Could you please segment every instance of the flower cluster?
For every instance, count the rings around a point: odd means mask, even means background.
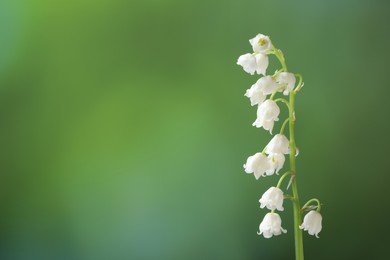
[[[272,135],[275,123],[279,121],[280,109],[278,105],[279,102],[286,104],[289,111],[289,117],[283,123],[281,127],[280,133],[274,135],[264,149],[249,157],[244,165],[245,172],[249,174],[253,174],[256,179],[277,174],[283,168],[285,161],[285,155],[289,154],[290,158],[290,170],[281,176],[276,187],[271,187],[264,193],[260,199],[260,208],[268,208],[271,212],[267,213],[260,225],[258,234],[268,238],[288,232],[281,227],[282,221],[276,210],[283,211],[283,202],[286,197],[294,199],[293,196],[285,195],[280,188],[281,183],[286,176],[291,176],[289,185],[295,181],[295,158],[298,154],[298,150],[295,146],[295,141],[290,129],[295,121],[294,102],[290,102],[294,97],[303,85],[302,78],[299,74],[288,73],[283,53],[274,47],[269,37],[263,34],[259,34],[249,40],[254,53],[246,53],[238,58],[237,63],[248,73],[252,75],[257,74],[262,75],[244,94],[250,101],[251,106],[257,106],[257,116],[253,124],[256,128],[263,128]],[[317,211],[312,210],[306,215],[302,224],[298,227],[303,229],[311,235],[317,235],[321,230],[321,224],[322,218],[319,212],[320,206],[319,200],[314,199],[318,202]],[[268,55],[275,55],[283,67],[278,70],[271,76],[266,73],[269,63]],[[284,134],[284,129],[289,124],[290,134],[291,141]],[[282,97],[275,99],[277,93],[283,93]],[[283,96],[290,96],[289,102]],[[297,194],[293,187],[294,197]],[[300,82],[296,86],[298,76]],[[302,209],[307,209],[307,205]],[[299,207],[299,200],[297,203]]]
[[[279,170],[283,167],[285,160],[284,154],[289,154],[289,142],[286,136],[282,134],[278,134],[274,136],[266,147],[263,153],[256,153],[255,155],[248,157],[246,164],[244,164],[245,172],[249,174],[253,173],[256,179],[267,176],[273,175],[274,173],[278,174]]]

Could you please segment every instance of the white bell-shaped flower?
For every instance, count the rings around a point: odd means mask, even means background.
[[[282,232],[286,234],[287,231],[281,227],[281,219],[279,215],[279,214],[272,212],[266,214],[263,220],[259,226],[259,232],[256,233],[259,235],[264,234],[262,235],[266,238],[271,238],[272,236],[276,236],[281,234]]]
[[[252,46],[254,52],[261,53],[266,53],[272,46],[270,39],[268,36],[262,34],[258,34],[253,38],[249,40],[249,41]]]
[[[252,107],[254,105],[260,104],[265,100],[267,95],[274,93],[279,87],[279,86],[274,79],[270,76],[265,76],[261,78],[256,82],[256,83],[251,86],[251,88],[246,91],[245,96],[249,97],[250,99]]]
[[[266,207],[270,210],[274,210],[276,209],[280,211],[284,211],[283,204],[284,198],[283,191],[280,189],[276,187],[270,187],[262,196],[259,201],[260,203],[260,208],[262,208]]]
[[[276,92],[279,87],[278,83],[270,76],[265,76],[261,78],[255,83],[262,92],[266,95],[272,94],[272,93]]]
[[[281,134],[276,134],[267,145],[266,148],[265,152],[268,154],[288,154],[289,152],[289,141],[285,135]]]
[[[252,106],[259,104],[261,104],[266,98],[266,96],[261,89],[257,84],[253,84],[250,89],[247,90],[245,94],[245,96],[249,98]]]
[[[237,63],[239,65],[243,67],[244,71],[252,75],[256,74],[254,73],[265,75],[269,64],[269,60],[267,55],[260,53],[256,54],[252,54],[248,53],[243,55],[242,55],[238,58]]]
[[[265,176],[266,170],[267,172],[270,168],[269,162],[267,156],[261,153],[256,153],[255,155],[251,156],[248,157],[247,161],[244,165],[245,172],[249,174],[253,173],[256,179],[258,180],[261,176]]]
[[[259,53],[255,55],[256,63],[256,70],[257,74],[261,75],[265,75],[269,64],[269,60],[267,55],[260,53]]]
[[[267,100],[258,106],[257,113],[257,120],[252,124],[258,128],[264,127],[262,128],[269,131],[272,135],[273,125],[274,127],[274,122],[279,120],[278,115],[279,117],[280,110],[278,106],[275,101],[271,100]]]
[[[291,91],[294,89],[296,81],[296,79],[293,73],[285,72],[280,72],[276,77],[276,82],[283,86],[284,84],[286,87],[283,93],[284,95],[288,95],[290,91]]]
[[[275,173],[278,174],[279,170],[282,169],[285,161],[285,157],[283,154],[279,153],[273,153],[269,154],[268,158],[270,166],[270,168],[266,173],[267,175],[271,175]]]
[[[256,59],[253,54],[248,53],[243,55],[242,55],[238,58],[237,63],[239,65],[243,67],[244,71],[252,75],[254,75],[254,74],[257,69],[257,64]]]
[[[302,225],[298,226],[301,228],[299,229],[304,229],[306,232],[307,230],[310,235],[315,235],[318,239],[318,233],[321,231],[322,227],[322,217],[320,213],[314,210],[311,211],[305,215]]]

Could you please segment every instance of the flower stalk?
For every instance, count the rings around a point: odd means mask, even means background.
[[[300,204],[298,192],[296,173],[296,155],[295,132],[295,124],[296,120],[295,115],[295,91],[291,91],[289,97],[288,107],[289,111],[289,115],[288,119],[289,125],[289,140],[290,154],[289,158],[290,166],[290,170],[293,174],[292,178],[292,182],[293,200],[292,198],[293,205],[294,227],[295,254],[296,260],[303,260],[304,258],[303,242],[302,235],[302,231],[299,227],[302,220],[300,208]],[[279,50],[273,51],[283,67],[283,71],[287,72],[287,66],[284,57],[283,53]],[[302,76],[300,76],[300,87],[302,80]],[[282,131],[284,128],[282,125]]]
[[[303,260],[304,258],[302,231],[299,227],[302,220],[300,209],[300,203],[298,193],[296,173],[296,158],[295,153],[296,155],[295,132],[295,113],[294,109],[295,101],[295,93],[293,90],[290,94],[289,103],[289,128],[290,150],[290,169],[294,174],[292,181],[293,201],[294,230],[295,250],[296,260]]]

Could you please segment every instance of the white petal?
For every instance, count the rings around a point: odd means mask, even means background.
[[[286,88],[284,92],[282,92],[286,95],[288,95],[290,91],[291,91],[294,89],[296,81],[295,75],[293,73],[285,72],[280,72],[276,77],[276,82],[280,84],[281,85],[286,85]]]
[[[257,68],[257,64],[256,59],[252,54],[248,53],[243,55],[242,55],[238,58],[237,63],[239,65],[243,67],[244,71],[251,74],[253,76]]]
[[[271,135],[272,133],[272,132],[274,125],[274,121],[270,120],[266,121],[263,121],[262,126],[264,129],[270,132]]]
[[[283,154],[275,153],[271,153],[268,157],[270,163],[271,169],[274,172],[278,173],[280,169],[282,169],[283,166],[285,161],[285,158]]]
[[[285,136],[282,134],[278,134],[274,136],[268,144],[266,148],[266,153],[269,154],[274,154],[272,153],[279,154],[288,154],[289,152],[289,141],[286,136]]]
[[[261,78],[255,83],[262,92],[266,95],[268,95],[274,93],[279,88],[279,84],[270,76],[265,76]]]
[[[275,101],[271,100],[266,100],[258,106],[257,113],[257,120],[252,124],[258,128],[262,127],[266,130],[270,131],[271,134],[274,125],[274,121],[278,121],[278,117],[280,112],[280,110]]]
[[[270,187],[262,196],[259,201],[260,203],[260,208],[262,208],[266,207],[271,210],[275,210],[276,209],[280,211],[284,211],[283,204],[284,198],[283,191],[276,187]]]
[[[264,75],[266,74],[266,70],[267,70],[269,64],[269,60],[267,55],[259,53],[255,55],[256,63],[256,70],[257,74]]]
[[[318,233],[321,231],[322,227],[322,217],[320,213],[316,211],[313,210],[311,211],[305,215],[303,222],[300,226],[300,229],[304,229],[306,232],[307,230],[310,235],[315,235],[318,239]]]
[[[245,94],[246,97],[250,98],[251,104],[253,106],[259,104],[261,104],[266,98],[266,97],[263,92],[259,87],[257,84],[253,84],[250,89],[247,90]]]
[[[253,173],[256,179],[259,179],[270,167],[267,157],[261,153],[256,153],[255,155],[251,156],[249,156],[245,165],[244,164],[245,172],[249,174]]]

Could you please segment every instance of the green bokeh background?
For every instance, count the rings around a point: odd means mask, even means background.
[[[242,94],[258,77],[247,74],[235,64],[238,56],[251,50],[248,39],[260,32],[271,36],[274,44],[283,50],[290,70],[304,75],[305,86],[296,99],[299,189],[302,201],[318,196],[323,202],[323,229],[319,239],[304,234],[306,259],[385,259],[389,257],[389,201],[387,193],[389,182],[389,91],[390,1],[338,1],[334,0],[262,1],[202,0],[198,1],[162,0],[71,0],[65,1],[35,0],[0,0],[0,259],[294,259],[292,206],[287,204],[281,215],[288,233],[268,240],[257,236],[258,225],[267,211],[259,209],[258,199],[267,188],[277,182],[276,175],[258,181],[243,172],[242,166],[248,156],[262,149],[271,137],[265,131],[252,127],[256,110]],[[275,69],[276,60],[272,58],[269,72]]]

